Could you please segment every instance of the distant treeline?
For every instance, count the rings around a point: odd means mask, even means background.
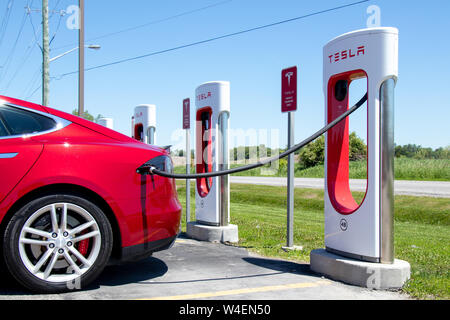
[[[395,145],[395,158],[402,158],[425,159],[445,159],[450,160],[450,145],[446,147],[441,147],[433,150],[432,148],[425,148],[419,145],[411,144],[401,146]],[[300,170],[324,164],[324,155],[325,137],[321,136],[297,152],[296,153]],[[258,146],[242,146],[236,147],[230,150],[230,161],[242,161],[251,159],[254,160],[274,155],[287,150],[283,149],[274,150],[262,144]],[[349,136],[349,157],[350,161],[356,161],[366,159],[367,147],[363,140],[357,136],[353,131]],[[179,150],[173,153],[178,156],[184,156],[184,150]],[[191,150],[191,156],[194,157],[194,150]]]
[[[445,159],[450,160],[450,146],[437,148],[438,149],[426,148],[419,145],[411,144],[401,146],[395,145],[395,158],[402,158],[427,159]],[[296,153],[300,169],[304,169],[320,165],[324,163],[324,156],[325,138],[322,136],[317,139],[297,152]],[[253,158],[262,156],[271,157],[273,150],[263,145],[254,147],[246,147],[242,146],[234,148],[230,150],[230,160],[234,161]],[[363,140],[358,137],[354,131],[349,136],[349,157],[350,161],[356,161],[366,159],[367,147]],[[281,149],[274,152],[282,152],[287,149]]]
[[[324,154],[325,138],[323,135],[306,146],[295,153],[297,156],[300,169],[310,168],[324,163]],[[230,151],[230,160],[233,161],[247,159],[245,160],[257,158],[255,154],[259,157],[270,157],[274,151],[280,153],[285,151],[287,149],[273,150],[262,145],[255,147],[244,147],[242,146],[235,148]],[[350,148],[349,157],[350,161],[355,161],[363,159],[366,157],[367,149],[364,141],[357,136],[355,132],[352,132],[349,136],[349,144]],[[287,161],[284,158],[281,162]],[[283,166],[284,162],[279,164]]]
[[[395,146],[395,157],[401,158],[401,157],[421,159],[446,159],[450,160],[450,146],[444,147],[446,148],[441,147],[433,150],[432,148],[425,148],[419,145],[411,144],[400,146]],[[255,147],[237,147],[230,150],[230,158],[233,160],[238,160],[238,154],[244,154],[246,160],[250,159],[250,149],[256,150],[257,155],[261,155],[260,151],[265,151],[266,156],[270,157],[273,150],[262,145]],[[354,143],[353,148],[356,149],[350,151],[350,156],[354,160],[360,160],[361,156],[365,156],[365,150],[359,147],[362,145]],[[319,146],[318,154],[322,154],[324,149]],[[281,149],[277,152],[282,152],[286,149]],[[295,153],[300,154],[301,150]],[[183,152],[179,153],[183,155]],[[320,155],[319,158],[323,158]]]
[[[434,150],[431,148],[424,148],[419,145],[411,144],[407,144],[409,145],[397,146],[395,148],[395,157],[401,158],[402,157],[420,159],[445,159],[450,160],[450,146],[443,148],[441,147]]]

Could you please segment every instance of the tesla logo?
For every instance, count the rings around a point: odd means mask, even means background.
[[[287,72],[285,75],[285,76],[288,80],[288,86],[290,86],[291,81],[291,77],[294,75],[294,72]]]
[[[345,219],[341,219],[340,222],[340,227],[342,231],[346,231],[348,227],[348,224],[346,220]]]
[[[202,93],[198,95],[197,96],[197,101],[205,100],[206,99],[211,97],[212,96],[211,92],[207,92],[209,93]]]
[[[351,50],[353,49],[344,50],[328,56],[330,61],[329,62],[331,63],[353,58],[356,56],[365,55],[365,46],[360,46],[355,50],[356,49]]]

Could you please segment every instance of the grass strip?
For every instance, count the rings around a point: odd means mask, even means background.
[[[303,246],[303,250],[286,252],[280,248],[286,244],[286,188],[252,185],[232,184],[230,192],[231,223],[238,225],[239,229],[239,246],[265,256],[309,263],[309,255],[311,250],[324,247],[324,239],[323,190],[295,188],[294,221],[294,244]],[[404,286],[403,291],[413,297],[420,299],[450,299],[450,203],[449,199],[405,196],[395,196],[394,236],[395,250],[395,258],[408,261],[411,265],[411,280]],[[180,180],[177,184],[180,201],[185,207],[185,182]],[[195,220],[195,202],[194,183],[191,183],[191,220]],[[182,230],[186,230],[184,214]],[[362,193],[355,193],[355,197],[362,197]]]

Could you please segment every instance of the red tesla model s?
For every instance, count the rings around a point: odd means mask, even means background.
[[[46,107],[6,97],[0,95],[0,263],[24,286],[34,291],[50,293],[61,292],[85,287],[96,278],[110,261],[126,261],[147,257],[153,252],[171,248],[179,231],[181,211],[174,180],[140,173],[140,168],[151,165],[166,171],[172,171],[172,163],[168,151],[142,143],[119,133],[78,117]]]

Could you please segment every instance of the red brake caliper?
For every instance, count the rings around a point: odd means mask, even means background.
[[[89,245],[89,239],[85,239],[78,242],[78,250],[83,256],[87,256],[86,255],[88,251]],[[88,233],[87,232],[87,231],[83,231],[82,234]]]

